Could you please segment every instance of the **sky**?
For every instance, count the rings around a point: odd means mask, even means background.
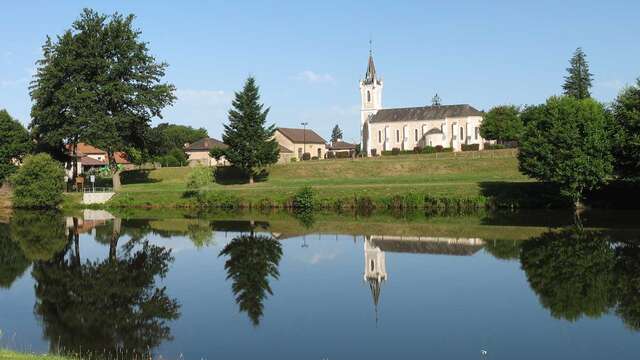
[[[176,86],[178,101],[163,112],[163,119],[154,119],[154,123],[168,122],[206,128],[212,137],[220,138],[234,92],[239,90],[248,76],[255,76],[261,89],[262,101],[271,109],[267,121],[283,127],[298,127],[305,122],[327,140],[336,123],[343,129],[345,140],[358,142],[360,97],[358,83],[365,73],[371,38],[377,72],[384,79],[383,107],[388,108],[429,105],[434,94],[438,93],[444,104],[469,104],[483,111],[500,104],[541,104],[547,97],[560,93],[569,59],[577,47],[584,48],[594,76],[592,95],[600,101],[611,102],[624,85],[633,84],[640,75],[639,23],[640,1],[424,1],[124,1],[21,1],[4,2],[0,24],[0,106],[27,126],[31,105],[28,87],[47,35],[54,37],[63,33],[86,7],[108,14],[116,12],[136,15],[135,23],[156,59],[170,64],[164,80]]]

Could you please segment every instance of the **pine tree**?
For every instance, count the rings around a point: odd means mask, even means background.
[[[223,142],[229,146],[225,149],[213,149],[211,155],[219,160],[223,156],[233,165],[244,172],[249,178],[249,184],[253,183],[257,169],[276,163],[279,155],[278,144],[273,137],[275,130],[274,125],[266,126],[266,119],[270,108],[263,110],[264,105],[260,103],[259,89],[253,77],[249,77],[245,82],[243,90],[235,93],[235,98],[232,103],[233,108],[229,112],[229,123],[224,125]]]
[[[570,96],[580,99],[590,98],[590,94],[589,89],[591,88],[593,75],[589,71],[589,66],[586,60],[586,55],[580,47],[575,51],[573,56],[570,61],[570,66],[567,70],[568,74],[565,78],[565,82],[563,86],[564,94]]]
[[[331,142],[334,143],[341,139],[342,139],[343,135],[342,131],[338,125],[336,124],[333,129],[332,132],[331,138]]]
[[[433,96],[432,101],[432,106],[440,106],[441,104],[441,99],[437,93]]]

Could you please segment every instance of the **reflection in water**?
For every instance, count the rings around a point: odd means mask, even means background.
[[[283,254],[281,245],[279,241],[270,236],[262,235],[255,235],[252,231],[249,235],[243,235],[236,237],[221,251],[219,256],[228,256],[225,266],[227,273],[227,279],[233,280],[232,289],[240,309],[248,314],[254,326],[258,326],[263,315],[263,303],[267,296],[273,294],[268,277],[279,278],[278,265]]]
[[[8,224],[0,223],[0,288],[10,288],[14,281],[24,273],[30,265],[30,261],[26,257],[17,242],[13,241],[10,237],[10,228]]]
[[[629,328],[640,330],[640,251],[636,243],[618,241],[610,237],[606,232],[585,230],[578,228],[567,228],[559,231],[549,231],[522,244],[520,260],[531,287],[539,296],[541,304],[550,311],[553,317],[574,321],[584,316],[597,318],[614,310]]]

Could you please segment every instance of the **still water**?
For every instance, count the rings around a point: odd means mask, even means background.
[[[108,212],[87,210],[73,216],[52,213],[18,212],[0,217],[0,346],[23,351],[81,354],[93,358],[125,358],[147,353],[157,359],[635,359],[640,358],[640,232],[636,226],[637,213],[584,214],[581,226],[574,226],[571,214],[547,213],[490,214],[462,217],[321,214],[313,217],[297,218],[287,214],[197,214],[150,212],[114,216]]]

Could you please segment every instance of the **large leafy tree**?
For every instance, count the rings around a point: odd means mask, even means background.
[[[521,118],[519,109],[513,105],[504,105],[494,107],[485,114],[480,129],[480,133],[483,138],[491,140],[496,140],[500,143],[507,141],[518,141],[521,135],[524,130],[524,126]]]
[[[172,104],[175,98],[173,85],[161,82],[167,68],[167,63],[157,63],[154,57],[149,53],[148,44],[140,39],[141,32],[133,27],[134,16],[116,14],[109,16],[85,9],[78,20],[55,43],[48,39],[43,48],[44,56],[39,63],[39,69],[32,87],[32,97],[34,101],[32,127],[37,135],[50,144],[68,144],[73,150],[78,141],[84,141],[104,149],[108,153],[113,176],[114,188],[119,188],[120,180],[114,153],[132,148],[142,148],[152,117],[161,117],[161,110],[166,106]]]
[[[279,152],[277,143],[273,137],[275,130],[274,125],[266,126],[266,119],[270,109],[264,109],[264,105],[260,103],[259,89],[254,78],[250,76],[246,81],[242,91],[235,93],[235,97],[232,103],[233,108],[229,112],[229,123],[224,125],[223,141],[229,148],[212,150],[211,155],[219,159],[224,156],[228,161],[247,175],[249,179],[249,183],[253,183],[256,170],[277,162]]]
[[[616,170],[622,176],[632,178],[640,178],[640,77],[634,86],[627,87],[621,91],[613,104],[613,111],[619,137],[616,142],[615,146]]]
[[[279,277],[278,265],[282,256],[282,248],[278,241],[269,236],[255,235],[252,231],[251,235],[245,235],[234,238],[219,254],[228,256],[225,266],[227,273],[227,279],[233,280],[232,289],[240,310],[246,312],[254,325],[258,326],[263,313],[264,307],[263,303],[267,296],[273,294],[269,281],[270,277],[275,279]]]
[[[565,78],[565,82],[563,85],[564,93],[565,95],[574,97],[578,99],[590,98],[590,90],[592,83],[593,76],[589,70],[589,65],[586,59],[586,55],[581,48],[577,48],[570,61],[570,66],[567,70],[568,74]]]
[[[3,139],[0,142],[0,186],[7,177],[15,172],[17,168],[15,161],[19,161],[32,150],[33,146],[29,133],[18,121],[12,118],[6,110],[0,110],[0,139]]]
[[[343,133],[339,126],[336,124],[333,129],[332,131],[331,138],[331,142],[334,143],[343,138]]]
[[[557,184],[564,195],[579,205],[584,191],[596,188],[607,181],[613,171],[613,157],[611,153],[611,117],[601,104],[591,99],[580,99],[566,97],[552,97],[547,100],[546,104],[529,108],[524,115],[527,124],[520,142],[520,150],[518,156],[520,171],[537,179]]]
[[[11,182],[14,188],[13,205],[20,208],[55,208],[63,201],[64,178],[65,174],[63,168],[60,163],[54,160],[46,153],[26,156],[23,164],[11,178]]]
[[[10,233],[10,225],[8,224],[0,223],[0,288],[10,288],[14,281],[24,273],[31,263],[27,258],[17,242],[11,240]]]
[[[148,134],[148,139],[146,145],[150,156],[160,156],[167,155],[171,150],[178,149],[182,150],[185,144],[194,142],[200,139],[208,137],[208,133],[206,129],[202,128],[195,128],[188,126],[165,123],[161,123],[150,130]]]

